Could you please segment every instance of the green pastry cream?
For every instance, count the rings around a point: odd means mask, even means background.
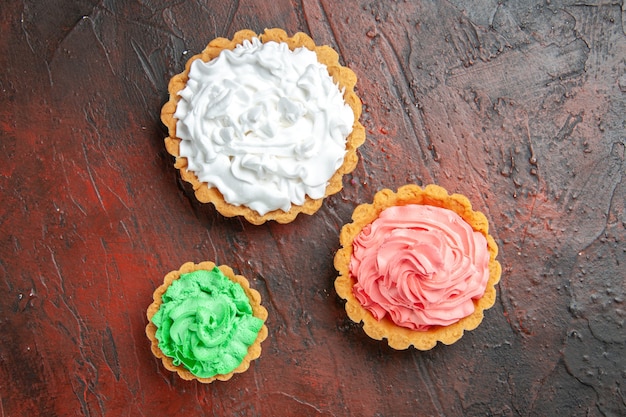
[[[228,374],[240,365],[247,353],[249,346],[255,341],[264,321],[252,315],[252,307],[241,285],[230,280],[216,267],[212,271],[201,270],[181,275],[179,279],[174,281],[162,296],[162,304],[151,320],[157,328],[156,335],[161,351],[166,355],[173,358],[174,366],[182,365],[199,378],[209,378],[219,374]]]

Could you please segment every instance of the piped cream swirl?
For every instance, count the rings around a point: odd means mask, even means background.
[[[219,190],[229,204],[246,206],[262,215],[277,209],[288,211],[292,204],[302,205],[307,195],[313,199],[323,198],[328,181],[342,164],[346,151],[346,138],[352,130],[355,115],[344,101],[341,92],[328,73],[326,66],[318,62],[315,53],[303,47],[291,51],[285,43],[269,42],[263,43],[257,38],[245,41],[234,49],[222,51],[218,57],[208,62],[197,60],[192,62],[186,87],[179,92],[180,98],[174,116],[177,120],[176,131],[180,140],[180,156],[187,158],[189,170],[195,173],[199,180]]]
[[[425,330],[434,325],[447,326],[474,312],[474,300],[483,296],[489,276],[489,254],[485,236],[475,231],[456,213],[448,209],[431,206],[414,204],[387,208],[355,238],[349,272],[356,280],[353,291],[356,298],[378,321],[387,315],[397,325],[416,330]]]

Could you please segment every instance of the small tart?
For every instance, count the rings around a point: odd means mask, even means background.
[[[169,272],[164,278],[164,283],[153,292],[153,301],[147,309],[148,323],[146,327],[146,334],[151,342],[151,349],[156,358],[160,358],[166,369],[177,373],[183,380],[197,380],[202,383],[210,383],[216,380],[227,381],[236,373],[244,373],[249,367],[251,361],[257,359],[261,353],[261,343],[268,337],[268,329],[264,323],[268,315],[267,311],[261,304],[261,297],[258,291],[251,288],[247,279],[241,275],[236,275],[229,266],[222,265],[217,267],[230,281],[240,285],[248,299],[252,310],[252,316],[264,321],[255,340],[248,348],[247,353],[240,364],[231,372],[204,378],[196,376],[181,364],[175,366],[173,358],[163,353],[159,346],[159,341],[156,335],[158,328],[152,321],[153,316],[159,311],[163,302],[162,298],[173,282],[181,278],[181,275],[203,270],[209,272],[217,266],[212,262],[207,261],[196,264],[189,262],[183,264],[179,270]]]
[[[474,330],[483,320],[483,311],[493,306],[496,298],[495,285],[500,281],[501,267],[497,260],[498,246],[488,232],[488,221],[482,212],[472,210],[471,204],[465,196],[458,194],[449,195],[444,188],[431,184],[422,189],[416,185],[405,185],[396,192],[386,189],[377,193],[372,204],[364,204],[357,206],[352,215],[353,222],[343,226],[340,235],[340,242],[342,246],[335,255],[334,264],[339,274],[335,281],[335,288],[339,296],[346,300],[345,308],[349,318],[356,323],[363,322],[363,328],[367,335],[376,340],[386,339],[390,347],[400,350],[413,346],[420,350],[429,350],[439,342],[449,345],[460,339],[465,330]],[[351,274],[350,265],[354,251],[353,243],[365,227],[373,223],[385,209],[397,206],[414,205],[412,204],[438,207],[450,210],[457,214],[475,231],[483,235],[486,239],[488,255],[488,278],[484,293],[480,298],[472,299],[474,311],[470,314],[449,325],[434,325],[424,330],[415,330],[395,324],[387,315],[378,320],[359,301],[353,292],[357,279]]]
[[[168,89],[170,94],[169,101],[162,107],[161,120],[167,126],[169,135],[165,140],[166,149],[172,155],[176,157],[175,166],[180,172],[181,178],[192,185],[196,197],[200,202],[213,204],[219,213],[227,217],[242,216],[251,223],[258,225],[270,220],[280,223],[290,223],[300,213],[313,214],[321,207],[323,199],[340,191],[343,187],[342,176],[355,170],[358,160],[356,150],[365,141],[365,130],[359,120],[362,110],[362,103],[354,91],[357,79],[355,73],[347,67],[340,65],[338,53],[328,46],[317,46],[309,36],[300,32],[290,38],[283,29],[265,29],[264,33],[258,34],[250,30],[243,30],[236,32],[232,40],[224,38],[217,38],[211,41],[201,53],[190,58],[187,63],[183,72],[174,76],[170,81]],[[218,189],[200,180],[194,171],[189,170],[189,162],[186,157],[181,156],[180,147],[182,139],[177,136],[177,119],[175,115],[180,98],[179,92],[186,88],[192,63],[197,60],[208,62],[216,58],[225,50],[233,50],[239,45],[257,38],[264,44],[271,41],[286,43],[291,51],[303,47],[315,52],[318,62],[326,66],[329,74],[343,93],[343,99],[353,112],[354,120],[351,133],[346,137],[345,156],[341,165],[327,182],[323,198],[312,198],[308,195],[304,196],[304,202],[300,205],[292,204],[288,211],[281,209],[272,210],[262,215],[245,205],[236,205],[228,203]]]

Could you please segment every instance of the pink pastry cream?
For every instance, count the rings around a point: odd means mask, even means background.
[[[379,321],[387,315],[396,325],[419,331],[427,330],[432,326],[446,326],[454,323],[474,312],[474,300],[483,297],[489,276],[489,253],[485,236],[475,230],[456,213],[448,209],[425,205],[393,206],[382,211],[377,219],[365,227],[355,239],[350,264],[350,273],[356,282],[352,290],[358,301]]]

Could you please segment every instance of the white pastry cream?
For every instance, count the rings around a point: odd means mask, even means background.
[[[315,53],[303,47],[291,51],[286,43],[268,42],[264,44],[257,38],[239,45],[233,51],[225,50],[216,58],[208,62],[197,59],[191,64],[187,86],[179,92],[180,97],[175,114],[177,135],[181,139],[179,155],[188,159],[188,170],[194,172],[200,181],[218,189],[229,204],[247,206],[262,215],[276,209],[289,210],[292,204],[303,205],[306,195],[313,199],[323,198],[328,181],[342,164],[346,151],[346,138],[351,133],[354,120],[353,110],[343,100],[342,92],[330,76],[326,66],[318,62]]]

